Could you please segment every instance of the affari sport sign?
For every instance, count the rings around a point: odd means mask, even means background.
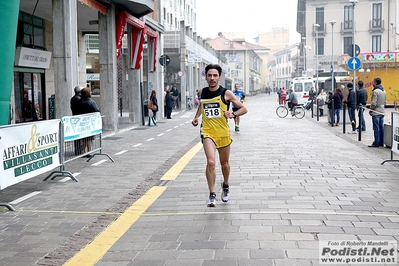
[[[0,170],[0,190],[17,183],[49,171],[60,165],[59,154],[59,133],[60,119],[28,123],[16,125],[0,127],[0,150],[2,154],[2,158]]]

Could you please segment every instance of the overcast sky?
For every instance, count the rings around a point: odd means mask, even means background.
[[[296,22],[297,0],[207,0],[197,0],[197,34],[203,38],[216,38],[218,32],[246,32],[246,40],[252,42],[257,33],[261,33],[269,31],[274,27],[290,27],[290,45],[301,41],[298,33],[296,33]]]

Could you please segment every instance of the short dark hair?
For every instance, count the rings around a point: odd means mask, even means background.
[[[364,83],[364,82],[360,80],[359,82],[358,80],[358,85],[359,87],[363,87]]]
[[[216,69],[218,72],[220,77],[221,75],[222,69],[220,65],[216,64],[211,64],[207,65],[205,69],[205,73],[207,74],[210,69]]]
[[[374,82],[378,85],[382,84],[381,83],[381,79],[379,77],[375,77],[377,78],[374,78]]]

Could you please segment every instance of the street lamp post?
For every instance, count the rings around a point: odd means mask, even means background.
[[[314,24],[314,26],[316,34],[315,45],[316,61],[316,68],[315,66],[316,74],[316,84],[317,92],[319,91],[318,84],[318,32],[320,25],[318,24]]]
[[[332,83],[332,88],[331,88],[333,92],[334,92],[336,88],[335,84],[334,71],[334,26],[336,23],[336,21],[335,20],[331,20],[329,23],[331,24],[332,28],[332,58],[331,67]]]

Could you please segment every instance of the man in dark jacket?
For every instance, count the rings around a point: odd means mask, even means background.
[[[356,102],[357,104],[357,108],[356,108],[361,116],[361,120],[357,129],[358,131],[361,128],[362,131],[366,131],[366,125],[364,117],[364,109],[366,106],[368,98],[367,90],[364,87],[364,82],[360,80],[358,82],[358,89],[356,93],[357,97],[357,101]],[[363,107],[361,108],[360,109],[360,104]]]
[[[346,103],[348,107],[348,114],[351,121],[352,129],[353,130],[347,133],[349,134],[355,134],[357,133],[356,128],[355,107],[356,109],[356,94],[354,90],[353,89],[353,84],[348,82],[347,87],[349,91],[349,92]]]
[[[166,106],[166,115],[167,119],[171,119],[171,115],[174,104],[174,100],[171,92],[167,90],[165,98]]]
[[[81,87],[79,86],[75,86],[74,90],[75,94],[70,100],[70,106],[72,113],[72,115],[76,115],[79,114],[79,102],[81,98]]]
[[[74,90],[75,94],[70,100],[70,106],[72,113],[72,115],[79,115],[81,95],[81,87],[79,86],[75,86]],[[77,139],[79,140],[74,140],[74,149],[75,155],[80,155],[82,152],[82,144],[81,139]]]

